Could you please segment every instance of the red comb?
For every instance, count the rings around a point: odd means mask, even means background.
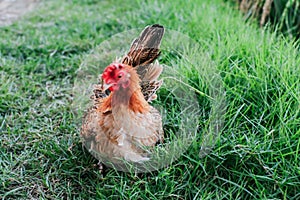
[[[126,65],[119,63],[113,63],[109,65],[105,68],[105,69],[102,75],[102,77],[105,81],[106,80],[110,78],[114,78],[115,74],[115,70],[117,69],[121,69]]]

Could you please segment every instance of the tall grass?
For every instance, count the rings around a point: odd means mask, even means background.
[[[300,0],[237,0],[238,5],[240,10],[244,13],[247,19],[252,18],[256,18],[258,21],[260,26],[264,26],[268,24],[271,24],[273,28],[278,30],[289,36],[299,38],[300,36]]]

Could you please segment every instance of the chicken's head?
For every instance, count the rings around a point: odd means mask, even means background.
[[[107,90],[108,89],[111,91],[116,91],[120,89],[121,88],[125,89],[129,87],[130,81],[130,75],[127,68],[128,66],[123,64],[115,63],[113,63],[106,67],[102,75],[103,85],[103,90]]]

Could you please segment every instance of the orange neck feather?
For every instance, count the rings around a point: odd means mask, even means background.
[[[130,110],[134,112],[144,113],[149,112],[150,107],[148,103],[145,99],[141,91],[140,84],[140,80],[136,72],[136,70],[129,66],[127,66],[128,68],[128,72],[130,75],[130,83],[129,87],[125,89],[121,87],[116,91],[111,92],[111,94],[105,99],[104,100],[102,105],[100,109],[102,113],[112,109],[114,107],[116,107],[120,105],[127,105],[129,109]]]

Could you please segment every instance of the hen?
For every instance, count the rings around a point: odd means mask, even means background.
[[[94,102],[92,106],[85,115],[81,129],[81,137],[86,148],[98,159],[105,164],[110,163],[118,163],[122,160],[138,163],[149,160],[149,157],[144,147],[153,147],[158,143],[162,143],[164,138],[163,133],[161,116],[157,110],[148,103],[156,98],[156,91],[160,88],[162,81],[157,80],[163,69],[156,59],[160,53],[159,47],[164,33],[164,29],[162,25],[155,24],[144,29],[138,38],[134,40],[128,53],[122,59],[113,63],[106,67],[100,79],[100,84],[96,85],[93,92],[92,98]]]

